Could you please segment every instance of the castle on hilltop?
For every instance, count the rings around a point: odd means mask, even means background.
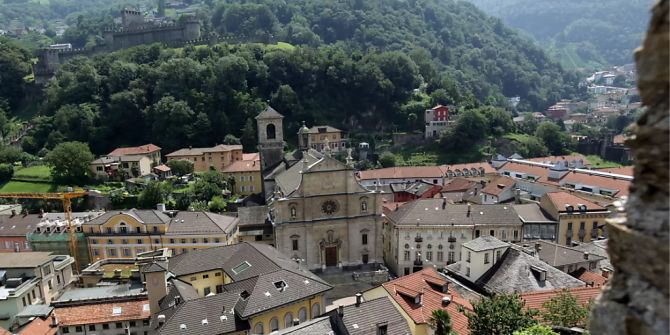
[[[57,47],[52,47],[40,50],[38,54],[38,61],[34,66],[35,81],[39,84],[45,84],[55,73],[60,66],[72,57],[79,56],[89,56],[96,53],[109,52],[144,44],[158,43],[183,44],[199,40],[201,36],[201,22],[191,17],[186,17],[178,23],[158,23],[147,21],[139,10],[124,9],[121,14],[121,25],[106,29],[103,33],[105,44],[94,47],[78,49]]]

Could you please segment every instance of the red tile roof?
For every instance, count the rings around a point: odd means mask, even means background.
[[[34,318],[29,324],[23,327],[17,334],[20,335],[55,335],[59,329],[56,327],[50,327],[51,322],[51,318],[43,319],[39,317]]]
[[[529,309],[536,309],[541,311],[544,310],[543,303],[556,296],[564,290],[562,289],[558,289],[556,290],[550,290],[525,293],[520,295],[521,299],[525,301],[525,307]],[[574,288],[564,289],[574,296],[579,304],[586,305],[591,300],[595,300],[600,293],[601,289],[600,287],[576,287]]]
[[[448,280],[441,276],[432,268],[427,268],[418,272],[381,284],[387,292],[412,319],[417,324],[423,324],[428,323],[432,315],[432,310],[442,309],[446,310],[450,315],[452,323],[452,328],[458,335],[465,335],[469,334],[468,323],[467,317],[459,311],[459,305],[467,310],[472,311],[472,305],[452,289],[450,288],[448,293],[443,293],[432,285],[440,286]],[[421,304],[415,304],[414,299],[404,296],[413,292],[417,292],[421,293]],[[451,297],[451,302],[445,307],[441,304],[444,297]]]
[[[613,144],[624,144],[626,139],[626,137],[624,135],[620,134],[613,137]]]
[[[242,160],[249,161],[260,160],[260,157],[259,153],[243,153],[243,155]]]
[[[632,166],[624,166],[622,167],[614,168],[594,169],[595,171],[621,175],[632,176],[634,175],[634,167]]]
[[[423,178],[441,178],[443,175],[442,169],[437,166],[408,166],[404,167],[394,167],[360,171],[358,173],[359,179],[364,180],[389,179]]]
[[[249,161],[245,160],[239,160],[241,161],[236,161],[224,168],[222,172],[226,173],[245,172],[260,172],[261,168],[260,167],[260,161],[252,160]]]
[[[111,152],[106,156],[118,157],[128,155],[136,155],[153,153],[153,152],[161,150],[161,148],[153,144],[148,144],[135,147],[129,147],[117,148]]]
[[[483,167],[485,174],[492,174],[497,172],[489,163],[466,163],[464,164],[441,165],[440,167],[442,170],[443,174],[446,174],[448,170],[453,170],[451,171],[467,169],[469,170],[474,169],[478,170]]]
[[[604,277],[596,273],[587,271],[583,271],[577,278],[582,281],[586,283],[592,283],[597,287],[603,286],[606,284],[608,280]]]
[[[461,177],[457,177],[447,181],[443,187],[441,192],[465,192],[477,183],[475,182]]]
[[[387,213],[395,211],[398,208],[405,204],[405,202],[390,202],[382,204],[382,209],[384,213]]]
[[[162,164],[162,165],[155,166],[154,169],[161,172],[168,172],[172,169],[166,165]]]
[[[507,171],[528,174],[537,177],[536,182],[554,185],[558,185],[558,180],[550,180],[548,176],[549,174],[549,169],[546,167],[525,164],[513,162],[508,162],[501,167],[499,171]]]
[[[616,190],[614,196],[617,197],[627,196],[629,193],[629,188],[631,184],[631,180],[626,180],[609,177],[595,175],[582,172],[570,172],[560,181],[574,185],[579,184],[614,190]]]
[[[530,158],[524,160],[540,163],[544,163],[551,162],[552,165],[559,161],[575,161],[581,159],[584,165],[590,165],[590,163],[586,157],[582,155],[565,155],[561,156],[550,156]]]
[[[105,323],[129,320],[137,320],[149,318],[151,314],[148,307],[148,300],[138,300],[136,301],[101,303],[77,306],[56,308],[54,312],[58,319],[59,325],[66,326],[83,325],[97,323]],[[113,313],[115,307],[121,307],[120,313],[116,314]]]
[[[1,327],[0,328],[0,335],[13,335],[12,333]]]
[[[497,196],[505,190],[511,187],[515,184],[515,180],[508,177],[503,176],[492,180],[488,185],[481,190],[481,193],[491,194]]]
[[[549,192],[545,194],[554,206],[559,212],[566,212],[565,204],[572,205],[577,212],[579,204],[585,205],[588,211],[601,211],[605,210],[605,208],[597,204],[585,199],[569,193],[565,192]]]

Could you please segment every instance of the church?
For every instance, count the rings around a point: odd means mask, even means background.
[[[331,147],[327,145],[321,152],[309,149],[305,138],[299,138],[299,150],[293,153],[284,154],[283,125],[283,116],[269,107],[256,117],[258,129],[259,149],[264,178],[264,192],[271,222],[273,226],[275,247],[281,252],[313,270],[325,270],[329,268],[345,268],[358,266],[363,264],[382,263],[381,214],[382,194],[378,191],[368,189],[358,183],[350,156],[345,164],[331,156]],[[297,135],[304,136],[306,127],[302,127]]]

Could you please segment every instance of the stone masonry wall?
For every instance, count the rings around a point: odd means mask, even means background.
[[[608,247],[611,261],[615,268],[615,274],[600,298],[592,314],[590,329],[592,334],[623,334],[628,335],[669,334],[669,252],[669,154],[669,73],[668,66],[670,61],[669,46],[669,0],[658,0],[652,10],[652,18],[642,47],[636,51],[635,56],[639,78],[638,82],[642,103],[648,109],[637,123],[636,135],[627,143],[631,148],[635,164],[635,178],[632,184],[630,196],[625,204],[626,216],[613,219],[608,228],[610,238]]]

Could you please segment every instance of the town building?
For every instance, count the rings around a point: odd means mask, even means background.
[[[284,149],[285,145],[283,133],[283,120],[284,116],[279,113],[269,106],[265,110],[255,117],[257,124],[258,144],[264,180],[269,171],[277,167],[284,159]],[[267,197],[267,192],[271,192],[271,188],[264,186]]]
[[[142,271],[146,280],[150,306],[154,316],[152,324],[154,334],[239,334],[243,333],[264,334],[293,326],[295,318],[302,323],[320,316],[324,313],[324,293],[333,287],[269,245],[250,243],[239,244],[200,250],[168,258],[167,264],[159,262],[147,266]]]
[[[321,334],[342,335],[365,334],[389,334],[408,335],[412,334],[407,322],[401,313],[396,309],[394,304],[389,297],[381,297],[367,300],[359,293],[356,297],[356,303],[345,306],[339,306],[322,316],[306,322],[302,322],[298,319],[294,319],[294,326],[280,330],[275,334],[280,335],[304,335]]]
[[[92,262],[108,258],[131,258],[148,251],[164,248],[168,248],[174,254],[186,253],[197,249],[236,243],[238,218],[234,217],[200,211],[194,212],[181,211],[177,212],[164,212],[160,210],[141,210],[132,209],[120,211],[111,211],[82,224],[83,231],[87,239]]]
[[[56,304],[54,314],[58,323],[59,334],[98,334],[105,335],[128,334],[147,334],[150,329],[150,324],[151,314],[149,308],[148,300],[142,300],[110,301],[97,301],[85,304],[72,305],[68,304]]]
[[[585,286],[585,283],[545,263],[535,256],[528,253],[521,248],[499,240],[492,236],[483,236],[462,245],[463,260],[447,266],[446,270],[448,275],[464,282],[477,291],[488,294],[508,293],[506,294],[532,292],[549,289],[558,289]]]
[[[449,127],[450,109],[453,109],[453,107],[438,105],[434,107],[425,111],[425,139],[435,139],[439,138],[442,133]]]
[[[27,308],[32,305],[49,305],[55,297],[59,295],[63,290],[73,282],[74,259],[66,255],[56,255],[46,252],[24,252],[20,253],[6,253],[0,259],[0,327],[11,330],[18,326],[17,315]]]
[[[544,303],[561,294],[566,292],[573,296],[578,304],[585,307],[594,302],[601,293],[602,288],[598,287],[571,287],[573,288],[561,289],[551,289],[524,293],[519,296],[524,302],[524,307],[527,309],[531,309],[543,312],[545,311]]]
[[[306,127],[303,121],[303,124],[298,133],[298,145],[300,150],[306,150],[310,148],[322,152],[328,146],[333,153],[346,152],[346,147],[347,139],[342,130],[327,125],[319,126],[314,126],[310,128]]]
[[[245,242],[266,243],[274,246],[274,238],[273,227],[270,219],[268,207],[263,205],[264,206],[256,206],[242,207],[238,208],[238,216],[239,220],[238,229],[238,242]]]
[[[513,179],[503,176],[491,180],[479,193],[480,195],[481,204],[494,204],[507,202],[514,199],[516,194],[515,189],[515,182]]]
[[[0,335],[56,335],[58,331],[58,328],[52,313],[53,307],[42,305],[31,305],[19,314],[17,314],[17,319],[19,320],[18,327],[11,332],[4,330],[0,327]]]
[[[605,220],[610,216],[611,212],[604,207],[585,199],[566,192],[551,192],[545,194],[540,200],[540,206],[552,219],[558,222],[556,243],[562,245],[571,246],[575,242],[590,242],[606,236],[606,224]]]
[[[470,163],[466,164],[459,164],[435,166],[415,166],[395,167],[367,170],[357,172],[357,177],[362,185],[366,187],[372,187],[383,186],[398,183],[416,182],[421,181],[432,184],[440,185],[444,185],[448,180],[459,177],[478,180],[484,177],[492,176],[496,174],[496,170],[488,163]]]
[[[228,145],[220,144],[213,147],[205,148],[193,148],[191,147],[178,150],[168,154],[166,156],[167,161],[176,160],[185,160],[193,162],[194,166],[194,172],[206,172],[212,170],[212,169],[220,172],[235,162],[243,160],[242,145]]]
[[[262,193],[262,181],[260,157],[258,153],[245,154],[245,153],[242,160],[236,161],[224,168],[222,172],[226,179],[235,181],[231,185],[235,188],[232,190],[234,194],[245,196],[258,193]]]
[[[26,235],[34,229],[41,220],[40,216],[36,214],[29,214],[18,212],[13,208],[10,214],[0,215],[0,252],[19,252],[34,251],[28,240]]]
[[[161,164],[161,148],[153,144],[147,144],[135,147],[123,147],[117,148],[108,154],[97,159],[91,162],[89,166],[91,170],[94,174],[113,176],[117,174],[121,170],[131,177],[138,177],[151,174],[153,167]]]
[[[388,297],[392,299],[395,305],[408,324],[412,335],[425,335],[434,334],[429,324],[434,310],[445,310],[451,317],[452,329],[456,334],[463,335],[469,334],[468,319],[462,311],[472,312],[472,304],[458,290],[458,285],[453,281],[448,280],[432,268],[427,268],[418,272],[384,283],[379,287],[363,292],[362,296],[366,299],[370,300],[382,297]]]
[[[12,213],[16,214],[17,213],[21,213],[23,212],[23,208],[21,204],[7,204],[5,205],[0,205],[0,215],[11,215]]]
[[[540,240],[556,241],[557,235],[556,231],[557,227],[557,222],[550,217],[540,207],[537,203],[529,203],[525,204],[515,204],[513,207],[523,224],[523,241],[536,240]]]
[[[441,191],[442,187],[439,185],[432,184],[421,181],[417,182],[411,183],[399,183],[390,185],[391,192],[393,193],[393,202],[405,202],[414,200],[419,199],[431,198],[437,194]]]
[[[485,235],[497,236],[506,241],[521,241],[522,223],[511,205],[488,205],[450,204],[444,199],[421,199],[401,205],[395,210],[386,214],[382,239],[384,247],[383,252],[384,259],[389,268],[399,275],[405,275],[419,271],[426,267],[434,267],[439,269],[463,259],[461,252],[462,244]]]
[[[590,272],[598,272],[600,267],[600,262],[606,258],[599,255],[580,251],[573,248],[557,244],[552,242],[540,240],[524,242],[523,246],[528,253],[536,255],[539,259],[555,268],[569,274],[573,273],[580,270],[586,270]]]

